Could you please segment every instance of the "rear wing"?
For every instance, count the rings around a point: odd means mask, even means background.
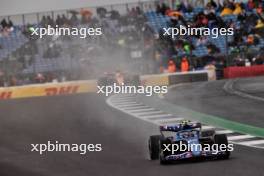
[[[189,122],[190,123],[180,124],[165,126],[160,126],[160,131],[169,131],[176,132],[185,130],[200,129],[201,129],[201,123],[195,123],[197,122],[193,123]]]

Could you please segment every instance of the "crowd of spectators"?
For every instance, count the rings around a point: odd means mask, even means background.
[[[83,67],[89,68],[89,74],[99,74],[95,71],[91,58],[98,61],[97,57],[105,53],[104,57],[116,57],[115,53],[123,53],[123,59],[129,62],[135,57],[141,58],[140,65],[143,74],[150,73],[176,72],[180,71],[183,72],[205,68],[212,64],[220,70],[228,64],[227,58],[234,57],[230,65],[241,66],[258,65],[264,63],[263,53],[259,52],[249,52],[250,46],[255,46],[259,44],[264,35],[264,21],[263,0],[250,0],[246,3],[229,0],[219,1],[209,0],[203,9],[198,13],[194,13],[195,6],[187,1],[180,1],[170,7],[164,3],[157,4],[155,12],[165,16],[170,16],[169,27],[176,27],[180,25],[195,27],[222,28],[234,28],[234,36],[228,41],[227,45],[228,51],[224,54],[216,44],[209,40],[209,36],[180,36],[175,39],[163,35],[162,30],[157,36],[149,25],[145,13],[140,7],[127,8],[127,13],[122,14],[117,10],[108,10],[102,7],[97,8],[95,14],[88,10],[84,9],[77,11],[68,11],[68,14],[62,14],[54,17],[50,16],[42,16],[39,24],[28,24],[23,28],[23,32],[30,40],[16,52],[15,56],[22,64],[24,69],[33,64],[35,55],[40,53],[38,46],[38,37],[31,35],[31,27],[38,26],[45,27],[49,26],[70,27],[78,27],[85,26],[102,28],[103,35],[92,40],[90,39],[85,43],[71,36],[51,37],[47,37],[42,40],[40,45],[45,49],[41,57],[49,59],[54,58],[65,57],[66,53],[71,52],[71,57],[79,61]],[[80,73],[74,74],[68,70],[55,70],[52,72],[41,73],[37,71],[31,75],[21,76],[7,75],[2,71],[0,74],[0,86],[7,85],[21,85],[31,83],[37,83],[78,79],[83,79]],[[11,20],[3,20],[1,21],[0,35],[6,35],[13,30],[13,24]],[[195,56],[193,52],[196,48],[204,45],[207,49],[207,55],[200,57]],[[235,15],[237,20],[224,20],[224,16]],[[88,48],[91,43],[103,49],[97,50]],[[195,15],[190,19],[185,17],[186,13]],[[66,43],[70,46],[65,50],[63,49]],[[83,71],[81,68],[76,71]]]
[[[1,72],[1,82],[7,85],[21,85],[29,83],[38,83],[35,78],[38,75],[43,75],[45,81],[41,82],[51,82],[50,75],[56,75],[56,80],[69,80],[84,79],[91,78],[90,75],[98,74],[98,72],[92,72],[96,69],[92,67],[92,62],[96,62],[97,57],[105,53],[106,61],[112,57],[117,53],[122,52],[126,53],[122,58],[126,59],[129,55],[128,53],[129,47],[133,47],[140,48],[138,40],[140,40],[142,33],[142,27],[146,25],[146,20],[144,14],[139,7],[128,9],[126,15],[120,15],[118,11],[115,10],[109,11],[103,8],[97,8],[97,15],[93,15],[90,11],[86,10],[76,11],[68,11],[68,15],[63,14],[61,15],[57,15],[54,19],[50,16],[43,16],[41,19],[39,24],[27,24],[23,29],[23,34],[30,39],[26,44],[16,51],[15,57],[17,57],[17,60],[22,63],[24,69],[35,63],[35,56],[41,54],[44,59],[50,59],[59,58],[59,56],[66,57],[65,55],[68,54],[76,61],[80,62],[81,67],[76,69],[62,70],[54,70],[54,72],[39,73],[37,69],[36,72],[29,75],[17,76],[12,75],[10,76],[4,75],[4,71]],[[46,27],[49,25],[53,27],[57,26],[62,27],[94,27],[92,28],[100,27],[103,31],[103,35],[94,39],[89,38],[86,40],[71,36],[47,36],[43,39],[39,41],[38,36],[31,35],[32,31],[32,27]],[[72,73],[72,71],[79,72],[84,71],[85,69],[87,74],[83,77],[81,73]],[[90,47],[91,44],[95,44],[101,49],[97,50],[96,47]],[[43,53],[39,51],[39,47],[45,48]],[[62,74],[65,79],[57,79]],[[67,76],[65,76],[64,72],[68,72]],[[64,45],[68,45],[66,50]],[[92,57],[95,61],[90,61]]]
[[[8,22],[6,19],[3,19],[0,24],[0,38],[3,37],[8,36],[10,33],[11,32],[15,29],[13,27],[13,23],[9,18]],[[3,45],[2,47],[0,43],[0,52],[2,48],[3,50]]]
[[[12,30],[13,32],[13,23],[9,18],[8,20],[4,19],[1,21],[0,30],[0,36],[7,36]]]
[[[238,56],[232,62],[233,65],[241,65],[242,61],[244,66],[246,62],[250,62],[251,65],[256,64],[263,64],[263,53],[253,51],[253,55],[243,55],[244,51],[249,52],[251,46],[256,46],[260,43],[260,39],[264,37],[264,13],[263,8],[264,2],[261,0],[250,0],[245,3],[231,0],[219,1],[210,0],[203,9],[203,10],[196,14],[190,19],[185,18],[185,14],[195,13],[194,12],[195,7],[187,1],[176,3],[174,8],[171,8],[164,3],[158,6],[157,4],[156,13],[171,17],[168,26],[171,27],[176,27],[180,25],[197,28],[201,27],[214,28],[234,28],[234,36],[229,40],[225,47],[226,47],[228,53],[221,53],[221,51],[214,42],[210,41],[208,36],[196,36],[192,37],[188,36],[179,36],[175,39],[173,39],[169,36],[164,36],[162,29],[160,32],[159,38],[156,42],[156,57],[159,62],[161,72],[166,71],[172,72],[170,71],[171,65],[174,64],[176,69],[174,70],[181,70],[182,62],[186,62],[186,56],[190,65],[189,70],[202,68],[209,64],[221,65],[220,67],[226,66],[227,60],[229,54],[237,54]],[[207,55],[199,58],[191,52],[200,46],[205,46],[207,49]],[[229,15],[235,15],[237,20],[224,20],[224,17]],[[224,57],[219,57],[221,54],[226,56]],[[261,51],[264,48],[260,48]]]

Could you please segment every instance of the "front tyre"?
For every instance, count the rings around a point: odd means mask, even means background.
[[[162,165],[166,165],[170,163],[171,162],[167,160],[164,158],[172,153],[165,151],[164,150],[164,144],[171,144],[170,140],[166,139],[162,139],[158,142],[160,142],[159,145],[160,149],[159,147],[159,156],[160,164]]]
[[[159,141],[161,137],[161,135],[153,135],[155,136],[150,136],[148,143],[149,151],[150,158],[151,160],[155,160],[159,159]]]
[[[216,134],[214,137],[214,142],[216,145],[217,143],[219,147],[221,144],[227,145],[226,146],[227,148],[228,144],[228,140],[226,135],[224,134]],[[230,155],[230,151],[224,151],[224,153],[218,156],[217,155],[217,159],[229,159]]]

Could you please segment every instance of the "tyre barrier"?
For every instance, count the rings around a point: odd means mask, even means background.
[[[105,86],[114,85],[112,84],[116,83],[118,84],[116,79],[114,75],[108,75],[106,76],[100,77],[97,82],[99,86]],[[141,85],[140,80],[140,76],[138,75],[125,75],[124,78],[124,84],[128,85],[132,85],[137,86]]]
[[[264,75],[264,65],[253,65],[255,66],[241,67],[236,66],[232,67],[228,67],[224,69],[224,78],[233,78],[246,77],[257,76]]]
[[[153,75],[149,75],[141,76],[141,81],[142,85],[152,86],[157,85],[172,85],[181,83],[196,82],[204,81],[208,81],[208,71],[196,71],[194,72],[189,72],[177,73],[167,74]]]
[[[141,85],[149,86],[153,86],[160,85],[158,86],[165,85],[169,85],[169,75],[167,74],[162,74],[158,75],[145,75],[140,77]]]

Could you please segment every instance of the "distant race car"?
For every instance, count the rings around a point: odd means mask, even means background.
[[[128,85],[132,85],[136,86],[140,85],[140,82],[139,75],[135,75],[124,73],[118,71],[114,73],[104,73],[104,75],[98,79],[98,85],[103,86],[110,86],[114,84],[115,82],[117,85],[121,85],[122,83]]]
[[[228,146],[228,142],[226,134],[216,134],[214,130],[202,130],[202,126],[201,123],[195,123],[188,121],[182,121],[184,122],[169,126],[160,126],[160,135],[156,135],[150,136],[149,141],[149,149],[150,159],[153,160],[159,159],[161,164],[167,164],[172,161],[178,161],[195,158],[207,158],[224,159],[228,159],[230,155],[230,151],[226,149],[227,150],[219,150],[214,148],[221,145]],[[185,144],[185,146],[196,146],[194,147],[184,148],[184,150],[177,149],[176,147]]]

